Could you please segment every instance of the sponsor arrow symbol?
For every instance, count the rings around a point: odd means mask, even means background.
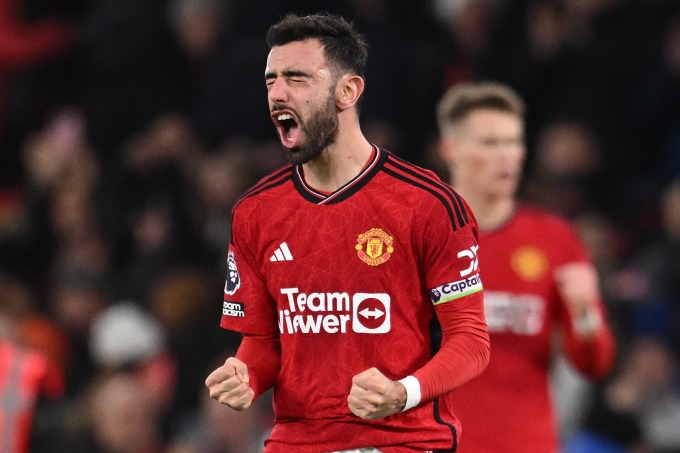
[[[363,317],[368,318],[374,318],[376,319],[382,316],[383,316],[384,312],[379,309],[371,310],[367,308],[359,312]]]

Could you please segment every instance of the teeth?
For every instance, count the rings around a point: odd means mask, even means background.
[[[280,121],[285,120],[291,120],[292,118],[293,117],[289,114],[284,114],[286,113],[278,115],[277,119]]]

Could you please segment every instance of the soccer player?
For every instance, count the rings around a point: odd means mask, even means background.
[[[263,449],[268,453],[299,453],[351,451],[393,453],[454,451],[461,426],[442,396],[479,374],[489,361],[488,333],[483,314],[483,294],[477,259],[476,222],[464,200],[431,172],[413,165],[367,141],[360,128],[358,106],[363,90],[367,48],[362,36],[340,16],[321,14],[306,16],[289,15],[268,30],[267,40],[270,47],[265,74],[270,114],[290,163],[262,180],[239,199],[234,206],[221,327],[244,334],[237,353],[206,378],[211,397],[237,410],[247,409],[256,397],[273,385],[275,425]],[[441,349],[433,356],[430,325],[436,318],[443,329]]]
[[[454,85],[444,95],[437,106],[440,135],[439,149],[450,171],[453,186],[470,204],[479,224],[479,260],[484,269],[485,311],[493,352],[487,369],[462,389],[451,394],[452,406],[465,428],[459,452],[548,453],[557,452],[559,443],[555,417],[549,393],[549,371],[554,337],[557,331],[566,357],[584,375],[594,379],[602,378],[609,372],[613,362],[615,346],[600,297],[596,272],[574,229],[565,220],[543,210],[517,201],[516,194],[525,156],[523,125],[524,104],[520,97],[507,86],[491,82]]]

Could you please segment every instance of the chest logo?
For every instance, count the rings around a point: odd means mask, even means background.
[[[544,276],[548,269],[548,261],[544,253],[540,250],[534,247],[525,246],[517,249],[511,256],[511,265],[514,271],[522,278],[527,281],[536,281]]]
[[[367,264],[371,266],[377,266],[386,262],[390,258],[394,251],[393,243],[395,239],[380,228],[371,228],[370,230],[358,235],[355,247],[359,258]]]

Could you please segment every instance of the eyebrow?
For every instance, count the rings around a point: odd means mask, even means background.
[[[292,70],[286,70],[281,72],[281,75],[285,77],[303,77],[308,78],[312,77],[311,74],[300,70],[296,70],[290,69]],[[277,77],[276,73],[272,72],[267,72],[265,75],[265,79],[268,80]]]

